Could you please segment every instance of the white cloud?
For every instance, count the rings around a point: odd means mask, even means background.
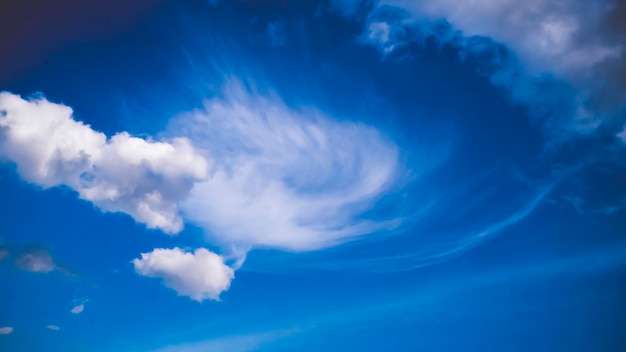
[[[60,330],[60,327],[56,325],[48,325],[46,328],[50,330],[56,331]]]
[[[174,290],[181,296],[187,296],[196,301],[202,301],[206,299],[218,300],[221,293],[229,289],[231,281],[234,277],[234,270],[225,264],[222,257],[203,248],[199,248],[193,252],[187,252],[177,247],[172,249],[155,249],[151,252],[141,254],[141,259],[134,259],[133,263],[136,272],[143,276],[162,279],[165,285]]]
[[[84,304],[80,304],[75,306],[69,311],[73,314],[79,314],[83,312],[85,307],[85,305]]]
[[[12,333],[13,332],[13,328],[11,327],[1,327],[0,330],[0,335],[7,335]]]
[[[549,72],[575,79],[587,77],[594,66],[607,60],[615,59],[621,56],[624,48],[606,35],[606,29],[602,27],[613,7],[611,2],[605,1],[566,0],[562,1],[530,0],[521,2],[513,0],[423,0],[414,1],[402,0],[384,0],[380,3],[405,8],[417,17],[422,16],[438,19],[445,19],[466,35],[483,35],[491,37],[510,46],[534,72]]]
[[[22,179],[45,188],[64,185],[76,190],[81,198],[92,202],[101,209],[105,211],[126,213],[149,228],[160,229],[168,233],[176,233],[182,229],[183,223],[178,213],[177,203],[184,198],[195,182],[207,177],[207,163],[186,138],[175,138],[164,143],[133,137],[123,131],[110,138],[73,118],[71,108],[42,99],[26,100],[14,94],[2,92],[0,96],[0,156],[14,162]]]
[[[397,225],[398,219],[369,220],[362,215],[373,206],[375,201],[391,190],[400,174],[398,147],[373,128],[359,123],[333,121],[314,109],[304,108],[297,110],[290,108],[276,96],[257,96],[235,82],[226,87],[223,97],[206,101],[205,108],[180,117],[172,123],[171,130],[188,136],[197,145],[211,152],[213,164],[212,177],[206,181],[195,185],[189,196],[181,205],[185,218],[205,228],[212,239],[224,244],[236,244],[245,247],[269,247],[293,250],[309,250],[331,246],[341,241]]]

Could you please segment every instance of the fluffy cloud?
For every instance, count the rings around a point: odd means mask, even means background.
[[[196,185],[181,206],[185,217],[192,222],[205,228],[213,240],[227,244],[238,244],[244,247],[268,247],[295,250],[308,250],[326,247],[353,237],[396,226],[399,219],[368,220],[363,214],[372,208],[375,201],[393,189],[401,172],[398,147],[373,128],[359,123],[333,121],[312,108],[291,109],[276,96],[257,96],[239,84],[231,81],[222,97],[206,101],[205,108],[178,118],[171,125],[172,130],[187,136],[198,146],[211,151],[214,169],[211,179]]]
[[[181,296],[187,296],[196,301],[202,301],[206,299],[219,300],[220,294],[228,289],[234,276],[234,270],[225,264],[222,257],[203,248],[199,248],[193,252],[187,252],[179,248],[171,249],[156,249],[151,252],[141,254],[141,258],[133,260],[135,270],[139,275],[162,279],[165,285],[174,290]]]
[[[1,327],[0,330],[0,335],[7,335],[12,333],[13,332],[13,328],[11,327]]]
[[[178,213],[177,203],[184,198],[195,182],[207,177],[207,161],[197,153],[186,138],[175,138],[168,142],[159,142],[133,137],[126,133],[120,133],[110,138],[73,118],[71,108],[50,102],[43,98],[27,100],[11,93],[3,92],[0,96],[0,156],[14,162],[22,179],[45,188],[64,185],[76,190],[81,198],[92,202],[101,209],[105,211],[126,213],[149,228],[160,229],[168,233],[176,233],[182,229],[183,223]]]

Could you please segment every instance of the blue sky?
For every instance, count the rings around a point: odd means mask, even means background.
[[[62,0],[1,6],[0,71],[0,351],[348,351],[623,351],[626,341],[626,150],[624,5],[610,0],[548,2],[418,0],[240,1],[93,1]]]

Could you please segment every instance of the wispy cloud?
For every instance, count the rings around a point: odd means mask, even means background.
[[[173,133],[187,135],[197,146],[210,151],[213,162],[211,179],[196,185],[182,205],[184,215],[188,220],[205,228],[212,238],[222,243],[237,244],[246,247],[266,247],[296,250],[309,250],[331,246],[347,239],[397,226],[400,219],[391,218],[375,221],[361,215],[375,206],[376,200],[400,185],[398,181],[404,171],[400,162],[397,146],[374,128],[359,123],[334,121],[312,107],[290,108],[276,95],[257,95],[235,80],[227,85],[222,96],[206,101],[205,108],[175,119],[171,126]]]
[[[73,314],[79,314],[83,312],[85,307],[85,305],[84,304],[80,304],[75,306],[69,311]]]
[[[85,304],[88,303],[89,300],[84,298],[80,299],[77,299],[73,301],[74,306],[72,308],[70,311],[72,314],[79,314],[83,312],[85,308]]]
[[[206,351],[223,352],[242,352],[253,351],[265,345],[289,336],[297,332],[297,329],[280,330],[229,336],[214,338],[202,341],[190,343],[184,343],[176,345],[172,345],[152,351],[155,352],[202,352]]]
[[[12,333],[14,329],[11,327],[0,327],[0,335],[7,335]]]
[[[59,326],[55,325],[49,325],[45,327],[50,330],[57,331],[61,330],[61,328]]]

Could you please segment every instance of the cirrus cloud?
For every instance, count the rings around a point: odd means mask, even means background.
[[[222,96],[206,101],[204,108],[179,117],[172,122],[170,130],[187,136],[204,150],[210,150],[213,164],[212,177],[204,182],[197,183],[181,206],[186,219],[205,228],[211,238],[225,244],[236,244],[246,247],[269,247],[300,251],[328,247],[350,238],[398,226],[400,219],[371,220],[362,215],[374,206],[375,201],[393,190],[405,171],[400,164],[398,147],[374,128],[359,123],[333,120],[313,108],[290,109],[278,96],[269,94],[265,96],[256,94],[235,81],[228,84]]]

